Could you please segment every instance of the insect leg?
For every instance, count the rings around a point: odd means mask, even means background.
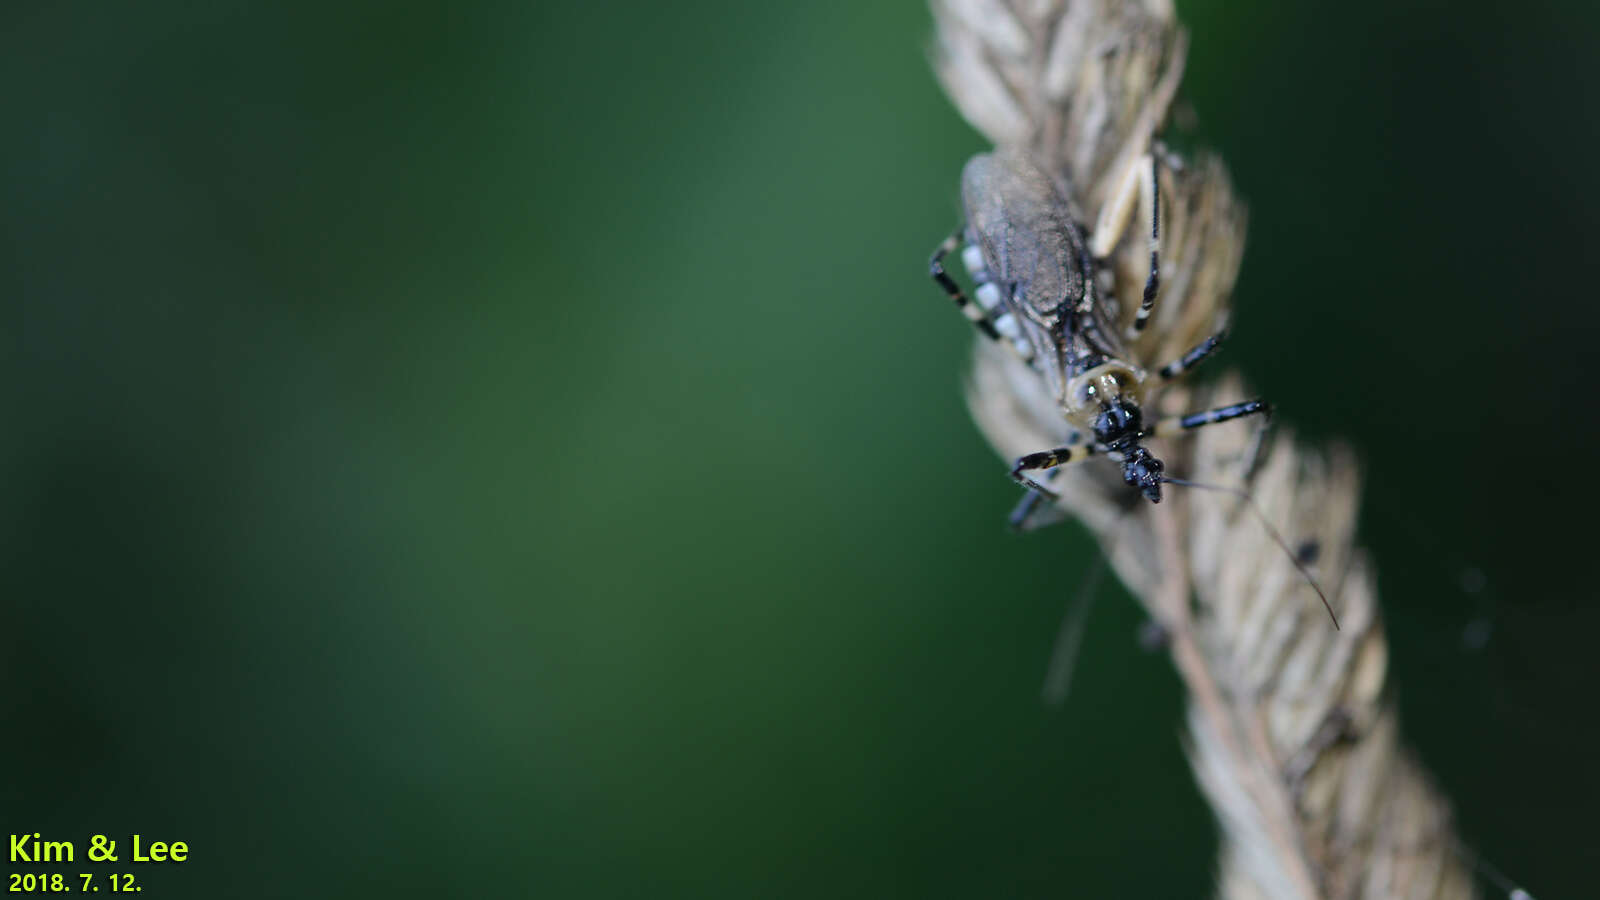
[[[1018,533],[1025,533],[1049,526],[1061,521],[1066,517],[1066,513],[1054,505],[1046,502],[1045,496],[1036,490],[1030,489],[1016,505],[1008,518],[1008,526],[1011,531]],[[1051,469],[1046,471],[1043,480],[1047,485],[1052,485],[1060,469]],[[1081,435],[1075,434],[1069,438],[1068,442],[1074,444],[1081,440]]]
[[[1144,287],[1140,306],[1130,329],[1130,336],[1142,332],[1152,312],[1159,287],[1159,237],[1160,209],[1158,159],[1155,154],[1147,153],[1137,159],[1123,175],[1115,192],[1101,211],[1090,245],[1091,252],[1098,260],[1108,257],[1126,230],[1132,213],[1136,192],[1141,203],[1144,220],[1149,222],[1148,247],[1150,255],[1150,270]]]
[[[1160,420],[1152,427],[1144,431],[1144,437],[1167,437],[1204,426],[1228,421],[1250,415],[1270,416],[1271,410],[1270,404],[1262,400],[1253,400],[1184,415],[1168,417]]]
[[[1087,443],[1079,443],[1066,445],[1045,451],[1028,454],[1017,459],[1010,472],[1010,476],[1014,481],[1052,501],[1058,500],[1060,496],[1048,487],[1022,473],[1026,471],[1050,469],[1060,466],[1077,464],[1091,458],[1096,451],[1095,445]]]
[[[1060,520],[1060,517],[1047,520],[1039,508],[1045,501],[1044,494],[1030,488],[1008,516],[1008,528],[1015,533],[1024,533],[1033,531]]]
[[[1025,363],[1032,362],[1033,351],[1013,315],[1001,308],[1000,288],[989,279],[988,273],[981,268],[981,256],[965,258],[969,271],[979,283],[976,292],[979,302],[975,305],[943,269],[943,258],[960,245],[963,231],[959,228],[936,249],[930,260],[930,273],[979,331],[987,337],[1003,344],[1019,359]],[[968,253],[977,253],[976,248],[968,246]]]
[[[939,245],[930,258],[930,274],[937,284],[943,288],[959,308],[979,331],[992,340],[1000,341],[1001,337],[982,309],[971,301],[945,271],[943,265],[943,257],[957,249],[961,241],[962,229],[957,229],[952,235]]]
[[[1169,363],[1158,370],[1159,377],[1164,381],[1170,381],[1197,365],[1215,352],[1226,337],[1226,331],[1219,331],[1186,352],[1180,358]]]

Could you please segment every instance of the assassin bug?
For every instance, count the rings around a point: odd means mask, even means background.
[[[1008,474],[1029,491],[1010,518],[1014,527],[1025,527],[1041,497],[1058,500],[1058,493],[1026,473],[1053,470],[1103,455],[1121,464],[1123,481],[1153,503],[1161,501],[1163,483],[1231,493],[1247,502],[1272,537],[1311,584],[1338,628],[1330,603],[1305,567],[1244,491],[1171,477],[1143,442],[1253,415],[1270,416],[1270,404],[1258,399],[1146,422],[1143,410],[1145,388],[1171,382],[1215,352],[1225,336],[1219,331],[1150,373],[1137,361],[1131,348],[1149,320],[1160,289],[1160,206],[1158,153],[1144,153],[1125,170],[1091,233],[1083,226],[1064,185],[1018,150],[1001,150],[971,158],[961,176],[965,224],[938,246],[930,260],[930,274],[983,335],[1010,348],[1040,376],[1074,431],[1064,445],[1017,457]],[[1139,305],[1125,329],[1119,326],[1123,309],[1115,296],[1102,292],[1100,274],[1129,225],[1137,198],[1147,230],[1150,266]],[[943,259],[957,249],[976,286],[974,304],[944,270]]]
[[[1128,168],[1090,235],[1079,221],[1063,185],[1020,152],[1003,150],[976,156],[964,167],[961,181],[966,223],[937,248],[930,261],[930,273],[983,335],[1006,344],[1044,378],[1066,418],[1079,430],[1066,445],[1018,457],[1009,475],[1031,493],[1023,502],[1030,508],[1039,496],[1056,499],[1054,491],[1025,473],[1076,464],[1101,454],[1121,463],[1123,479],[1154,504],[1161,501],[1164,466],[1144,445],[1144,441],[1250,415],[1269,415],[1270,405],[1259,399],[1147,423],[1142,408],[1146,384],[1171,381],[1212,354],[1224,338],[1218,332],[1150,374],[1133,359],[1128,344],[1145,328],[1159,292],[1160,203],[1156,154],[1145,154]],[[1136,194],[1148,225],[1150,268],[1138,309],[1125,331],[1118,326],[1121,308],[1115,297],[1101,295],[1099,271],[1129,225]],[[944,270],[943,258],[963,245],[962,260],[976,284],[974,305]],[[1013,521],[1028,514],[1021,506]]]

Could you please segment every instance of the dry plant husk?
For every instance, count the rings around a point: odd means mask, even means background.
[[[1474,896],[1474,885],[1456,847],[1447,803],[1401,744],[1371,563],[1354,541],[1361,475],[1349,450],[1311,448],[1280,428],[1269,433],[1242,423],[1203,429],[1152,448],[1174,474],[1196,481],[1244,488],[1292,547],[1315,547],[1312,569],[1342,621],[1337,631],[1301,574],[1245,500],[1225,493],[1171,486],[1159,507],[1146,503],[1121,482],[1113,466],[1090,463],[1060,473],[1061,506],[1092,529],[1121,579],[1169,634],[1171,655],[1188,694],[1186,749],[1198,782],[1221,823],[1218,895],[1228,898],[1454,898]],[[1167,0],[935,0],[937,71],[956,106],[995,145],[1025,148],[1071,183],[1080,210],[1098,211],[1122,168],[1150,147],[1173,102],[1188,48]],[[1154,320],[1132,350],[1143,364],[1165,362],[1223,326],[1242,253],[1246,217],[1219,158],[1203,154],[1187,160],[1168,154],[1162,171],[1163,283]],[[1008,459],[1059,444],[1072,430],[1037,374],[993,343],[979,338],[967,394],[973,417],[999,453]],[[1165,415],[1251,397],[1239,376],[1230,373],[1209,390],[1171,389],[1146,399]],[[1123,240],[1109,265],[1121,295],[1142,284],[1147,257],[1139,240]]]

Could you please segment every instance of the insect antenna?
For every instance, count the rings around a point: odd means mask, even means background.
[[[1089,615],[1098,595],[1098,590],[1106,568],[1104,552],[1097,552],[1091,566],[1061,622],[1041,690],[1041,700],[1048,707],[1057,708],[1064,704],[1068,694]]]
[[[1338,620],[1325,593],[1302,561],[1299,555],[1294,552],[1248,493],[1240,488],[1202,483],[1163,475],[1160,479],[1165,483],[1227,493],[1243,500],[1275,543],[1279,546],[1317,594],[1331,619],[1336,631],[1340,629]]]
[[[1115,552],[1122,535],[1129,511],[1138,507],[1131,507],[1119,516],[1106,545],[1098,547],[1089,571],[1084,577],[1073,600],[1064,615],[1059,628],[1041,691],[1041,700],[1048,707],[1057,708],[1064,704],[1074,675],[1082,639],[1085,633],[1088,619],[1099,593],[1099,588],[1109,564],[1108,560]]]
[[[1505,893],[1508,900],[1534,900],[1532,895],[1513,881],[1501,871],[1479,855],[1467,845],[1459,841],[1453,841],[1456,852],[1494,886]]]

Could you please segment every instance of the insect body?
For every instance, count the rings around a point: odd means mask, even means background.
[[[1043,378],[1067,420],[1080,430],[1064,445],[1017,458],[1010,476],[1032,492],[1023,502],[1030,507],[1040,495],[1054,498],[1056,493],[1024,473],[1078,463],[1100,454],[1121,463],[1123,480],[1152,502],[1161,501],[1164,465],[1143,445],[1146,440],[1248,415],[1269,413],[1269,405],[1259,400],[1148,422],[1143,411],[1147,386],[1170,381],[1214,352],[1223,338],[1217,333],[1151,374],[1130,353],[1130,343],[1148,320],[1159,290],[1160,203],[1155,156],[1146,154],[1129,167],[1090,235],[1076,213],[1066,186],[1018,151],[1000,151],[973,157],[962,172],[962,193],[966,224],[937,248],[930,262],[930,273],[984,335],[1007,344]],[[1136,192],[1150,226],[1148,237],[1151,265],[1139,306],[1127,328],[1120,327],[1123,307],[1114,296],[1100,290],[1099,270],[1129,224]],[[943,257],[964,245],[962,259],[976,285],[976,305],[943,270]]]

